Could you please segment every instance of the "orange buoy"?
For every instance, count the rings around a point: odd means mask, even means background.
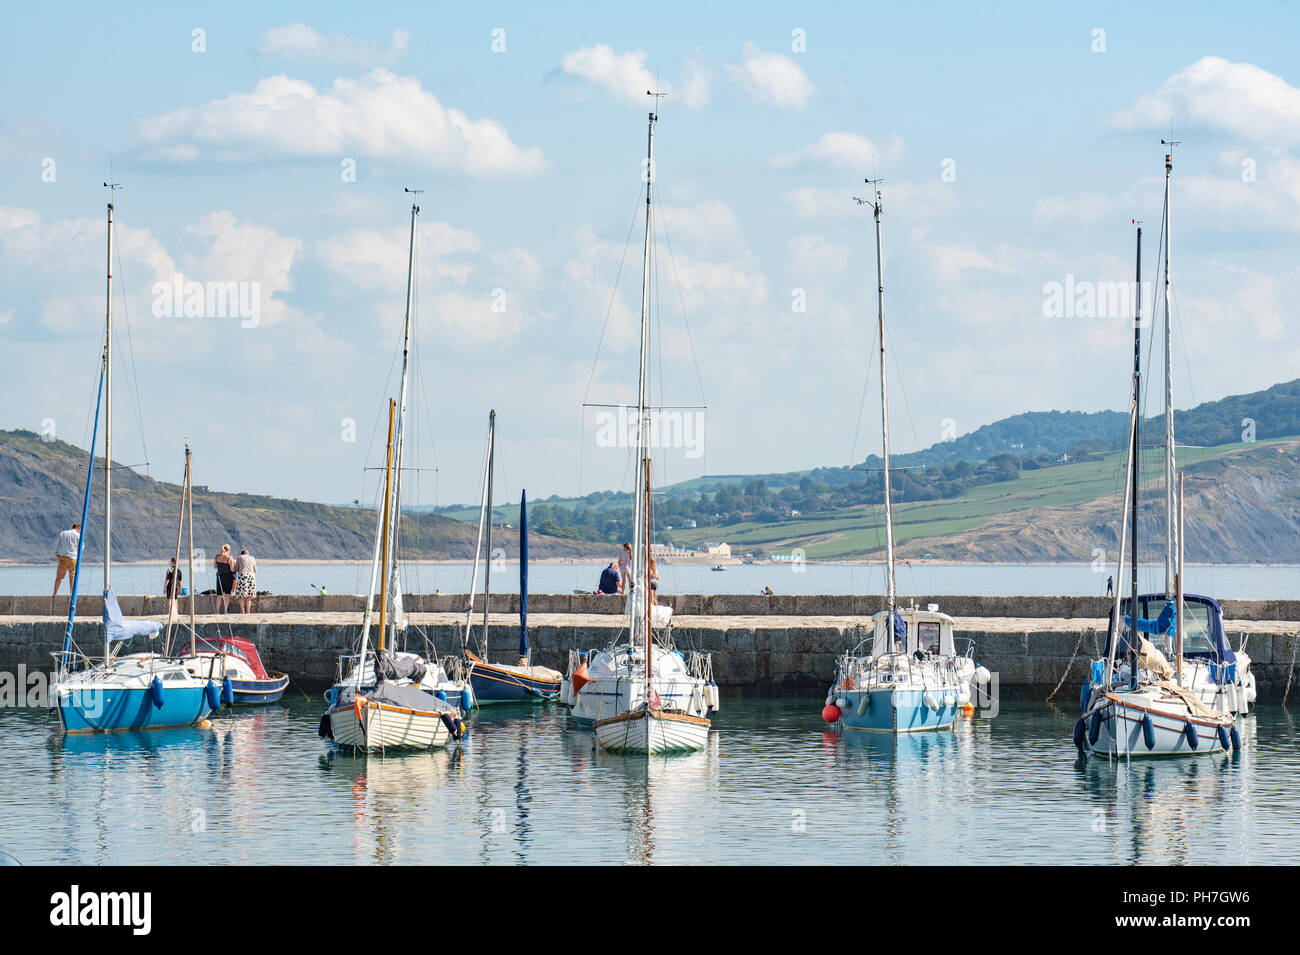
[[[962,714],[967,717],[973,716],[975,709],[972,703],[965,703],[962,708]]]
[[[573,671],[571,681],[572,689],[575,694],[580,691],[582,687],[592,681],[589,672],[586,662],[583,662]]]
[[[821,714],[824,721],[832,724],[840,720],[841,714],[840,709],[833,703],[828,703],[823,709]]]

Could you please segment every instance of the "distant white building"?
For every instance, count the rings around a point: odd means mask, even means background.
[[[697,527],[697,522],[693,519],[686,519],[683,523],[682,527],[686,528],[693,529]]]
[[[703,546],[704,552],[710,555],[718,557],[727,558],[731,558],[731,550],[728,544],[721,542],[714,543],[706,542]]]

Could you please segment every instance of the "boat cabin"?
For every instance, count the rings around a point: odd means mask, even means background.
[[[890,631],[889,611],[881,611],[872,617],[874,627],[872,657],[878,657],[887,653],[895,652],[913,655],[919,652],[945,656],[955,656],[954,631],[955,621],[950,616],[936,611],[917,609],[896,610],[892,635]]]
[[[1217,664],[1231,664],[1237,660],[1223,629],[1221,608],[1213,598],[1185,593],[1183,597],[1183,658],[1200,659]],[[1138,595],[1137,629],[1148,637],[1155,646],[1171,658],[1176,650],[1176,622],[1173,598],[1162,593]],[[1129,653],[1128,628],[1126,623],[1116,651],[1117,658]],[[1115,630],[1113,619],[1109,625],[1105,655],[1109,655]],[[1120,605],[1120,616],[1128,618],[1131,598],[1122,598]]]

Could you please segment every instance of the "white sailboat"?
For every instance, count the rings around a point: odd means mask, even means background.
[[[402,606],[398,553],[405,430],[418,203],[412,203],[406,307],[403,335],[403,355],[399,400],[390,399],[384,492],[372,563],[372,574],[357,652],[340,655],[337,682],[325,696],[330,709],[321,720],[320,733],[343,745],[366,750],[417,749],[443,745],[464,733],[464,716],[472,706],[473,696],[467,680],[451,678],[439,661],[398,647],[408,628]],[[370,644],[376,583],[379,587],[379,619],[374,650]]]
[[[54,654],[54,670],[51,677],[50,704],[57,713],[61,729],[67,733],[96,732],[173,727],[201,723],[217,705],[217,689],[211,681],[194,675],[177,661],[151,651],[120,657],[121,649],[136,637],[155,637],[162,628],[161,622],[124,620],[111,582],[112,560],[112,273],[114,204],[107,204],[107,240],[108,258],[104,347],[81,521],[82,530],[73,578],[63,651]],[[104,563],[102,655],[96,659],[80,652],[74,644],[73,633],[93,479],[100,396],[104,405],[104,458],[105,466]]]
[[[857,200],[872,207],[875,220],[881,395],[887,588],[886,609],[874,615],[869,651],[863,654],[864,640],[841,657],[822,712],[823,719],[836,729],[899,734],[952,727],[957,715],[971,703],[971,681],[987,682],[988,671],[975,666],[972,656],[956,654],[952,618],[933,610],[899,609],[897,602],[890,482],[890,456],[883,271],[881,240],[882,197],[877,181],[867,180],[876,187],[873,200]]]
[[[1139,298],[1135,311],[1133,380],[1124,503],[1116,580],[1123,580],[1126,544],[1130,549],[1131,588],[1125,616],[1120,587],[1116,590],[1104,661],[1095,661],[1082,698],[1083,714],[1074,727],[1074,742],[1081,755],[1096,753],[1112,756],[1168,755],[1219,752],[1240,748],[1240,736],[1230,715],[1208,708],[1194,691],[1178,682],[1178,668],[1170,666],[1164,653],[1141,633],[1155,631],[1137,612],[1141,609],[1138,575],[1138,492],[1140,487],[1141,389],[1141,322]],[[1178,634],[1183,634],[1181,593],[1181,553],[1174,566],[1175,620]],[[1141,288],[1141,226],[1137,226],[1136,287]]]
[[[626,599],[627,639],[604,649],[571,654],[560,697],[580,725],[607,726],[597,741],[607,748],[644,752],[661,752],[701,746],[708,733],[708,715],[718,709],[719,699],[708,654],[695,652],[684,655],[674,647],[671,635],[671,608],[655,603],[648,572],[651,533],[650,517],[648,368],[651,271],[651,228],[653,209],[653,137],[657,115],[649,113],[648,131],[643,287],[640,329],[637,447],[637,487],[635,492],[633,566]]]
[[[1177,660],[1181,685],[1190,688],[1204,704],[1222,712],[1246,714],[1257,696],[1249,655],[1230,646],[1223,627],[1221,610],[1214,598],[1184,593],[1179,608],[1187,628],[1181,637],[1182,649]],[[1173,584],[1176,558],[1182,547],[1182,500],[1175,497],[1176,452],[1173,389],[1170,235],[1172,152],[1174,143],[1161,140],[1170,150],[1165,156],[1165,179],[1163,217],[1164,245],[1164,316],[1165,514],[1166,533],[1164,594],[1140,596],[1137,616],[1158,620],[1168,651],[1173,651],[1175,612]]]
[[[693,751],[704,748],[712,722],[705,716],[688,712],[680,706],[659,696],[655,683],[656,650],[651,616],[652,596],[646,585],[649,559],[651,463],[643,452],[641,473],[643,477],[640,498],[644,497],[644,523],[645,533],[634,552],[635,580],[643,584],[634,591],[644,596],[632,601],[634,617],[631,630],[634,642],[642,648],[639,699],[630,698],[628,707],[615,715],[594,720],[593,727],[598,745],[606,751],[653,755]],[[665,654],[657,655],[662,660]]]

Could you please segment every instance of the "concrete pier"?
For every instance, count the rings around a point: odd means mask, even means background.
[[[682,595],[662,600],[675,606],[673,629],[678,648],[712,652],[717,683],[732,695],[818,695],[830,684],[837,657],[869,635],[869,615],[880,607],[879,596],[816,596]],[[936,603],[956,619],[960,650],[966,638],[975,641],[975,659],[997,675],[1000,698],[1042,700],[1056,691],[1055,701],[1073,706],[1089,661],[1101,653],[1110,603],[1103,598],[938,596],[916,601]],[[252,615],[199,615],[200,634],[232,633],[255,640],[268,668],[288,673],[299,690],[315,693],[333,682],[338,654],[356,643],[365,598],[354,595],[262,597]],[[622,599],[585,594],[529,596],[529,630],[534,662],[564,670],[569,651],[606,647],[623,628]],[[1260,702],[1280,701],[1293,679],[1300,642],[1300,601],[1224,601],[1225,625],[1234,648],[1244,641],[1254,664]],[[62,648],[66,619],[50,611],[50,597],[0,597],[0,672],[49,670],[52,653]],[[423,650],[422,632],[439,655],[458,650],[467,599],[464,595],[409,595],[409,648]],[[500,660],[518,653],[517,595],[493,596],[490,652]],[[99,597],[80,598],[74,638],[83,649],[98,649]],[[165,620],[162,598],[124,596],[119,598],[125,614]],[[136,650],[151,645],[138,639]]]

